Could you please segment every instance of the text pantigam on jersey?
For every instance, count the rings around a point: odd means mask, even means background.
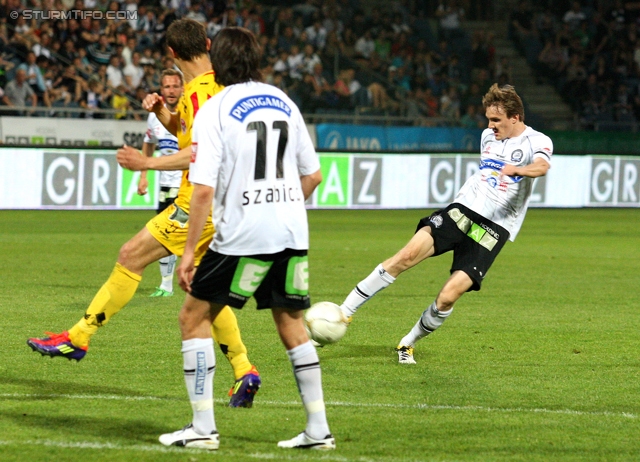
[[[503,140],[496,140],[493,130],[484,129],[481,139],[481,157],[479,170],[464,183],[454,201],[462,204],[486,218],[503,227],[509,231],[511,242],[515,239],[524,219],[533,187],[534,178],[516,176],[512,177],[501,175],[500,171],[506,163],[520,167],[531,164],[538,156],[550,163],[553,152],[553,143],[549,137],[527,126],[525,130],[520,136]]]
[[[177,137],[170,133],[159,120],[155,113],[151,112],[148,117],[147,124],[147,129],[143,142],[155,145],[159,151],[161,156],[170,155],[174,154],[179,150]],[[176,188],[180,186],[183,172],[181,170],[171,171],[161,171],[159,173],[159,185],[162,187]]]
[[[203,106],[197,115],[194,124],[190,178],[192,182],[214,187],[213,219],[216,230],[211,246],[211,250],[228,255],[272,254],[288,248],[301,250],[308,249],[308,230],[305,205],[300,177],[314,173],[320,169],[319,161],[300,111],[285,93],[273,86],[254,81],[227,87]]]
[[[180,99],[177,107],[177,111],[179,119],[179,124],[177,136],[179,150],[183,149],[191,144],[192,132],[192,128],[195,116],[206,101],[214,95],[220,92],[224,88],[216,83],[214,79],[214,72],[211,71],[198,76],[185,85],[184,91]],[[178,195],[174,203],[188,214],[193,187],[189,181],[189,173],[186,169],[182,175],[182,181]]]

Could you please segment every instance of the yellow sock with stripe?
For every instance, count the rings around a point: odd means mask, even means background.
[[[235,379],[237,380],[251,371],[252,365],[249,361],[247,354],[247,350],[242,340],[236,317],[233,311],[229,306],[225,306],[220,312],[212,324],[212,335],[231,364],[234,372]]]
[[[86,311],[84,318],[69,330],[69,337],[73,344],[79,347],[84,347],[88,346],[90,339],[96,332],[98,328],[106,324],[110,318],[123,308],[131,299],[135,293],[142,277],[130,271],[117,262],[109,278],[96,294],[90,305]]]

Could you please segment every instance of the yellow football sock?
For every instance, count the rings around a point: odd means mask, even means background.
[[[225,306],[216,317],[212,325],[212,334],[214,339],[231,364],[234,373],[236,381],[249,372],[253,367],[248,358],[246,348],[242,341],[236,317],[233,311],[229,306]]]
[[[79,347],[84,347],[88,346],[90,339],[96,332],[98,328],[106,324],[113,315],[114,315],[130,301],[138,287],[141,278],[138,274],[133,273],[117,262],[109,278],[96,294],[90,305],[86,311],[84,318],[69,330],[69,337],[73,344]]]

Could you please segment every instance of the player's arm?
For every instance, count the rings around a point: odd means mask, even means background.
[[[531,164],[521,167],[517,167],[513,165],[508,164],[503,167],[501,171],[502,175],[513,176],[521,176],[533,178],[544,176],[547,172],[551,165],[544,159],[538,156]]]
[[[143,195],[147,193],[148,187],[147,170],[141,170],[140,178],[138,185],[138,191],[137,191],[139,195]],[[153,157],[155,150],[155,144],[151,143],[144,142],[142,149],[142,154],[147,157]]]
[[[156,157],[149,157],[141,153],[136,148],[125,145],[117,151],[116,158],[121,167],[134,171],[155,170],[185,170],[189,168],[191,153],[191,145],[171,155]]]
[[[214,193],[214,189],[210,186],[194,183],[194,187],[190,203],[189,224],[187,239],[181,262],[177,270],[180,287],[187,292],[191,292],[191,282],[195,273],[195,253],[197,246],[211,210]]]
[[[300,176],[300,179],[305,201],[309,198],[316,188],[322,181],[322,175],[320,170],[318,170],[312,174]]]
[[[169,111],[164,105],[162,97],[156,93],[152,93],[145,97],[142,103],[142,107],[149,112],[154,112],[159,120],[172,135],[177,136],[179,124],[179,118],[177,114]]]

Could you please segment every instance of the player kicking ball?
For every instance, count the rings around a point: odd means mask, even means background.
[[[31,338],[26,342],[33,350],[47,356],[81,360],[86,355],[91,337],[131,300],[138,286],[145,268],[152,263],[173,254],[179,256],[183,253],[191,221],[189,207],[193,186],[188,179],[192,124],[199,107],[223,88],[215,82],[208,52],[211,43],[202,24],[191,19],[182,19],[172,23],[167,30],[166,37],[167,45],[184,77],[185,87],[175,113],[169,112],[159,94],[148,95],[143,102],[144,108],[155,113],[164,126],[172,133],[176,134],[180,151],[170,156],[148,157],[130,147],[119,149],[116,160],[124,167],[133,170],[184,170],[178,195],[173,204],[149,221],[145,227],[121,247],[117,262],[109,278],[94,297],[83,318],[67,331],[42,338]],[[235,383],[230,392],[230,407],[251,407],[256,393],[261,385],[261,380],[257,370],[249,361],[246,348],[241,337],[236,317],[231,308],[224,307],[212,325],[213,335],[221,349],[230,362],[234,371]],[[202,231],[194,255],[195,265],[199,263],[212,238],[214,231],[210,213],[198,231]]]
[[[191,224],[183,257],[177,271],[180,285],[187,293],[179,318],[182,337],[184,377],[193,413],[191,422],[181,430],[160,436],[160,442],[165,445],[209,449],[218,449],[219,439],[213,409],[213,381],[216,362],[212,343],[210,327],[226,304],[241,309],[252,295],[259,310],[270,309],[280,338],[286,349],[307,416],[306,429],[296,437],[277,443],[280,448],[335,449],[335,441],[330,432],[326,417],[318,356],[308,337],[303,324],[303,311],[309,307],[308,259],[308,229],[305,202],[321,181],[320,165],[300,111],[287,95],[275,87],[260,82],[260,47],[254,35],[246,29],[228,26],[217,34],[211,47],[211,57],[217,82],[227,87],[202,107],[194,122],[192,163],[188,174],[195,186],[191,202]],[[216,230],[210,246],[196,272],[193,258],[212,203]]]
[[[449,277],[432,304],[428,306],[412,329],[401,340],[396,348],[399,364],[415,364],[414,349],[417,342],[437,330],[451,314],[455,303],[468,291],[478,291],[490,267],[507,240],[514,241],[525,217],[535,178],[545,175],[550,167],[553,145],[549,137],[524,124],[524,109],[521,99],[512,86],[494,84],[482,100],[489,126],[481,135],[481,157],[479,170],[466,181],[451,204],[420,220],[415,234],[408,244],[395,255],[383,262],[366,278],[357,284],[340,307],[344,315],[349,318],[370,298],[393,283],[400,274],[430,257],[453,251],[453,261]]]

